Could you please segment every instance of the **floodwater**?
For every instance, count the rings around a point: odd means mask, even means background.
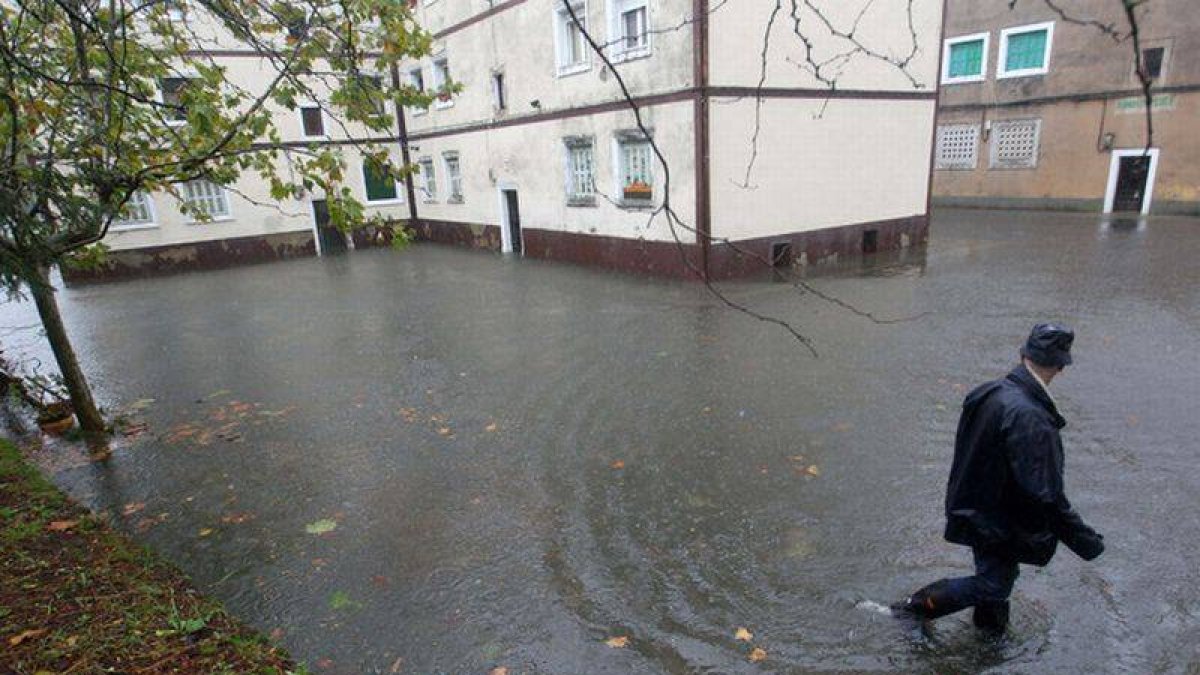
[[[133,407],[150,428],[101,464],[87,464],[62,449],[41,456],[61,486],[184,568],[201,586],[321,673],[483,673],[502,665],[512,673],[988,672],[1195,673],[1200,669],[1200,471],[1196,440],[1200,435],[1200,221],[1184,219],[1105,223],[1096,215],[948,212],[937,215],[929,250],[815,279],[815,288],[892,323],[876,323],[781,282],[725,285],[731,299],[796,324],[820,352],[817,359],[783,331],[724,308],[699,287],[432,245],[65,290],[62,307],[99,397],[112,408]],[[1049,318],[1076,328],[1075,363],[1052,387],[1066,418],[1067,490],[1082,515],[1107,536],[1108,552],[1086,564],[1064,549],[1046,569],[1021,568],[1009,637],[996,643],[975,634],[967,613],[939,621],[928,636],[914,635],[859,603],[888,603],[941,576],[968,573],[969,552],[941,541],[941,502],[959,404],[970,386],[1005,373],[1031,323]],[[39,352],[29,308],[5,306],[5,343],[12,351]]]

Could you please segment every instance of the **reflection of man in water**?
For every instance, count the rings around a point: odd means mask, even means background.
[[[1021,350],[1022,362],[1004,378],[981,385],[966,397],[957,432],[954,457],[947,489],[945,539],[973,549],[976,575],[940,580],[923,588],[892,608],[896,615],[928,621],[972,606],[977,627],[999,632],[1008,625],[1008,598],[1018,574],[1018,563],[1044,566],[1051,560],[1059,540],[1085,560],[1092,560],[1104,551],[1103,537],[1085,524],[1066,499],[1063,486],[1063,452],[1059,431],[1065,424],[1046,386],[1071,361],[1070,350],[1075,335],[1066,327],[1038,323]]]

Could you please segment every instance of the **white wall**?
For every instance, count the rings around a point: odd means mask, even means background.
[[[614,140],[616,131],[635,129],[632,112],[620,111],[414,141],[413,161],[428,156],[436,161],[438,194],[436,203],[425,203],[418,189],[418,209],[421,217],[435,220],[500,225],[501,217],[498,188],[501,183],[518,188],[522,225],[526,228],[655,240],[672,240],[665,215],[660,215],[648,226],[649,210],[621,208],[599,196],[594,207],[567,206],[564,136],[593,135],[597,189],[615,199],[620,193],[614,159]],[[694,166],[692,112],[691,101],[644,108],[643,117],[671,166],[671,200],[674,209],[689,226],[694,224]],[[463,204],[446,203],[447,181],[441,155],[447,151],[458,151],[463,179]],[[665,178],[659,166],[654,175],[655,204],[661,204]],[[694,241],[694,235],[680,231],[683,241]]]
[[[754,99],[715,100],[710,107],[712,212],[713,236],[744,239],[923,214],[925,210],[934,101],[835,99],[828,102],[808,99],[764,99],[758,153],[749,183],[753,189],[741,188],[750,158],[755,105]]]

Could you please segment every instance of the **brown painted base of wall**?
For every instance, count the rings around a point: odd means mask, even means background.
[[[867,253],[896,251],[928,242],[929,221],[925,215],[920,215],[740,241],[730,244],[713,244],[710,250],[710,275],[719,280],[751,277],[772,272],[772,246],[782,243],[790,246],[790,266],[810,270],[857,258]],[[523,230],[524,251],[527,256],[648,275],[695,279],[700,278],[701,250],[696,244],[622,238],[528,228]],[[412,228],[420,240],[493,250],[501,249],[501,233],[497,226],[426,220]]]
[[[311,232],[302,231],[268,235],[247,237],[109,252],[107,263],[99,269],[87,270],[63,269],[64,281],[69,284],[116,280],[160,275],[182,271],[208,270],[290,258],[316,255],[315,243]]]

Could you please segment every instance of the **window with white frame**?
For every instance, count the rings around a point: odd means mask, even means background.
[[[163,112],[163,116],[169,125],[175,126],[185,124],[187,120],[187,110],[184,104],[185,96],[185,91],[190,78],[182,77],[167,77],[160,80],[160,93],[161,101],[165,107]]]
[[[649,205],[653,197],[653,153],[649,141],[638,132],[620,133],[617,139],[618,183],[621,187],[623,203],[629,205]]]
[[[986,75],[989,33],[979,33],[952,38],[945,40],[942,61],[942,69],[941,83],[950,84],[984,81]]]
[[[977,152],[980,133],[980,124],[947,124],[938,126],[935,156],[935,168],[943,170],[968,170],[975,169],[977,165]]]
[[[1036,168],[1040,141],[1040,119],[1002,120],[993,122],[990,134],[990,168],[999,169],[1018,168]]]
[[[205,218],[214,220],[218,219],[229,218],[231,214],[227,193],[223,187],[210,181],[200,179],[187,182],[183,184],[184,203],[193,217],[193,222]]]
[[[609,34],[609,42],[614,58],[621,59],[632,58],[649,54],[650,49],[649,32],[649,17],[647,0],[608,0]]]
[[[154,225],[154,215],[151,202],[147,194],[139,190],[134,192],[127,201],[118,217],[114,219],[110,227],[111,230],[132,229]]]
[[[408,77],[409,85],[418,92],[423,93],[426,91],[424,76],[422,68],[418,66],[408,70]],[[414,106],[412,109],[414,115],[420,115],[425,113],[427,108],[423,106]]]
[[[585,30],[587,26],[586,6],[582,1],[571,5],[578,22],[573,18],[567,8],[559,6],[556,11],[555,32],[557,71],[560,76],[586,71],[590,68],[589,47],[585,40],[581,25]]]
[[[566,153],[566,184],[567,202],[569,206],[590,206],[595,204],[595,180],[594,139],[590,136],[572,136],[564,138]]]
[[[433,62],[433,85],[436,96],[435,107],[442,108],[448,107],[453,105],[452,95],[450,91],[451,82],[452,82],[448,59],[445,55],[437,58]]]
[[[382,115],[387,114],[387,108],[386,89],[382,75],[368,75],[364,74],[359,76],[359,84],[365,90],[364,93],[369,96],[372,103],[377,114]]]
[[[387,166],[382,166],[370,158],[364,158],[362,165],[362,172],[366,202],[370,204],[396,203],[403,201],[399,188],[398,182]]]
[[[447,199],[448,203],[463,203],[462,184],[459,155],[457,152],[445,152],[443,155],[443,161],[445,166],[447,183],[449,191]]]
[[[323,115],[321,108],[316,105],[301,105],[299,108],[302,130],[302,136],[305,138],[323,138],[326,136]]]
[[[1053,35],[1054,22],[1042,23],[1005,29],[1001,31],[998,61],[997,78],[1009,78],[1044,74],[1048,72]]]
[[[424,201],[429,202],[435,201],[437,197],[437,192],[436,177],[433,159],[428,157],[419,160],[418,164],[422,178],[422,187],[424,194]]]

